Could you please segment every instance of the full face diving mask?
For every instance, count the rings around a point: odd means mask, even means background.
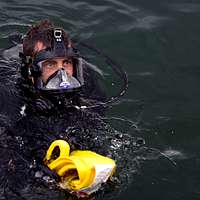
[[[45,83],[42,80],[40,75],[36,79],[36,87],[41,90],[46,91],[63,93],[62,92],[76,91],[81,88],[84,84],[83,75],[83,59],[81,58],[76,50],[70,46],[68,47],[65,46],[62,34],[62,32],[60,29],[56,29],[54,30],[53,31],[53,48],[47,48],[42,50],[37,53],[34,60],[33,61],[33,67],[35,71],[39,71],[41,75],[42,71],[42,67],[41,63],[46,60],[50,59],[59,58],[68,58],[68,57],[72,58],[73,62],[73,76],[68,75],[64,69],[60,69],[52,74]]]
[[[37,83],[39,88],[45,90],[72,90],[78,88],[82,87],[81,86],[80,82],[74,77],[67,74],[65,70],[64,69],[60,69],[54,73],[48,78],[46,83],[44,84],[42,80],[40,79],[38,79],[38,83]]]

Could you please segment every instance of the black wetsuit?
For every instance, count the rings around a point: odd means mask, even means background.
[[[18,86],[18,90],[21,90],[20,94],[21,106],[26,106],[26,110],[22,113],[10,121],[5,120],[1,121],[0,138],[0,200],[8,199],[10,200],[23,199],[27,199],[35,193],[42,193],[42,200],[48,198],[50,184],[45,177],[50,177],[51,180],[56,180],[57,176],[49,171],[47,167],[43,163],[43,159],[48,148],[52,141],[59,139],[63,139],[69,142],[71,149],[88,149],[112,158],[117,161],[117,164],[120,170],[118,170],[120,177],[126,177],[126,173],[133,168],[134,162],[126,162],[130,155],[136,147],[135,139],[131,136],[119,132],[112,128],[109,124],[104,121],[99,113],[102,109],[100,106],[99,110],[85,109],[87,110],[70,109],[63,104],[55,106],[55,99],[49,99],[43,96],[38,95],[34,90],[32,91],[29,84],[21,80]],[[73,97],[74,103],[82,105],[86,104],[90,105],[96,101],[102,101],[105,97],[102,93],[98,93],[94,76],[89,73],[90,77],[87,81],[82,94]],[[123,180],[126,184],[127,180]],[[55,187],[55,182],[52,187]],[[55,197],[53,192],[52,197]],[[86,99],[88,96],[90,100]],[[40,190],[42,187],[42,192]]]
[[[93,109],[79,110],[70,106],[69,101],[74,105],[84,105],[88,106],[104,98],[104,96],[94,91],[95,84],[94,79],[87,82],[86,86],[81,93],[70,95],[70,97],[65,95],[57,96],[40,95],[28,82],[22,79],[18,80],[17,88],[22,100],[21,105],[27,107],[21,117],[20,114],[14,123],[1,126],[6,128],[2,133],[0,139],[1,157],[0,161],[1,167],[0,171],[2,187],[0,189],[2,196],[9,199],[20,197],[20,192],[25,188],[27,184],[37,184],[37,179],[42,184],[46,182],[41,178],[47,176],[58,177],[53,174],[48,169],[43,163],[43,159],[48,148],[52,141],[59,139],[63,139],[69,142],[71,149],[87,149],[106,155],[110,152],[106,152],[109,148],[109,140],[106,142],[109,136],[105,133],[110,132],[111,128],[102,121],[100,114],[96,111],[101,111],[102,115],[102,110]],[[44,175],[39,179],[35,178],[35,174],[39,171]],[[85,99],[85,92],[90,93],[91,99]],[[97,92],[97,87],[95,89]]]
[[[100,116],[96,113],[87,112],[79,110],[74,110],[67,113],[63,113],[62,115],[58,116],[53,115],[49,116],[27,115],[18,121],[11,127],[7,127],[6,131],[1,136],[1,157],[0,161],[1,165],[2,182],[2,190],[5,190],[3,195],[7,195],[10,199],[11,196],[15,197],[21,191],[25,188],[27,184],[34,185],[40,184],[41,185],[49,184],[41,177],[49,176],[54,179],[57,179],[56,175],[49,171],[47,167],[43,163],[43,159],[48,148],[52,141],[59,139],[64,139],[70,144],[71,150],[78,149],[87,150],[87,149],[101,154],[107,156],[111,156],[112,154],[111,143],[114,131],[109,125],[102,121]],[[35,176],[38,171],[43,174],[38,180]]]

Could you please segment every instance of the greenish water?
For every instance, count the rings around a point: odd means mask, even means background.
[[[200,82],[200,54],[200,5],[199,1],[184,0],[144,1],[119,1],[115,0],[97,1],[66,1],[65,0],[33,2],[29,0],[14,1],[0,1],[0,48],[8,48],[8,35],[16,32],[25,33],[28,26],[37,21],[48,17],[58,26],[64,27],[74,38],[94,44],[123,66],[129,77],[129,89],[119,103],[107,111],[106,117],[113,128],[134,136],[134,131],[132,131],[131,124],[136,124],[139,130],[139,136],[145,139],[146,145],[158,149],[176,163],[175,166],[166,159],[154,158],[145,160],[141,163],[137,175],[131,176],[131,180],[119,195],[112,194],[112,199],[137,199],[144,200],[148,199],[194,200],[200,198],[200,178],[199,171],[200,159],[199,147],[200,139],[199,134],[200,130],[199,125],[200,108],[199,104],[200,96],[199,86]],[[9,104],[2,103],[1,109],[3,113],[13,114],[9,109]],[[39,199],[38,197],[30,197],[24,190],[24,196],[28,199]],[[52,197],[50,193],[41,199],[46,199],[48,195]],[[62,195],[54,198],[64,199]],[[7,97],[2,96],[3,103]],[[14,100],[10,99],[12,106]],[[134,154],[129,159],[134,159]]]

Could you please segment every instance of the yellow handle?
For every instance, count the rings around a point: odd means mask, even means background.
[[[63,157],[69,157],[70,150],[70,146],[69,145],[66,141],[62,140],[57,140],[53,142],[50,146],[48,150],[44,159],[44,161],[47,165],[53,161],[53,160],[57,160],[59,158]],[[53,150],[57,147],[58,147],[60,151],[60,155],[55,159],[52,158],[52,156]]]

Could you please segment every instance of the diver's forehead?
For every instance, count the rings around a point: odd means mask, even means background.
[[[66,60],[71,60],[71,58],[69,57],[57,57],[48,59],[42,61],[42,63],[47,62],[55,61],[56,62],[60,62]]]

